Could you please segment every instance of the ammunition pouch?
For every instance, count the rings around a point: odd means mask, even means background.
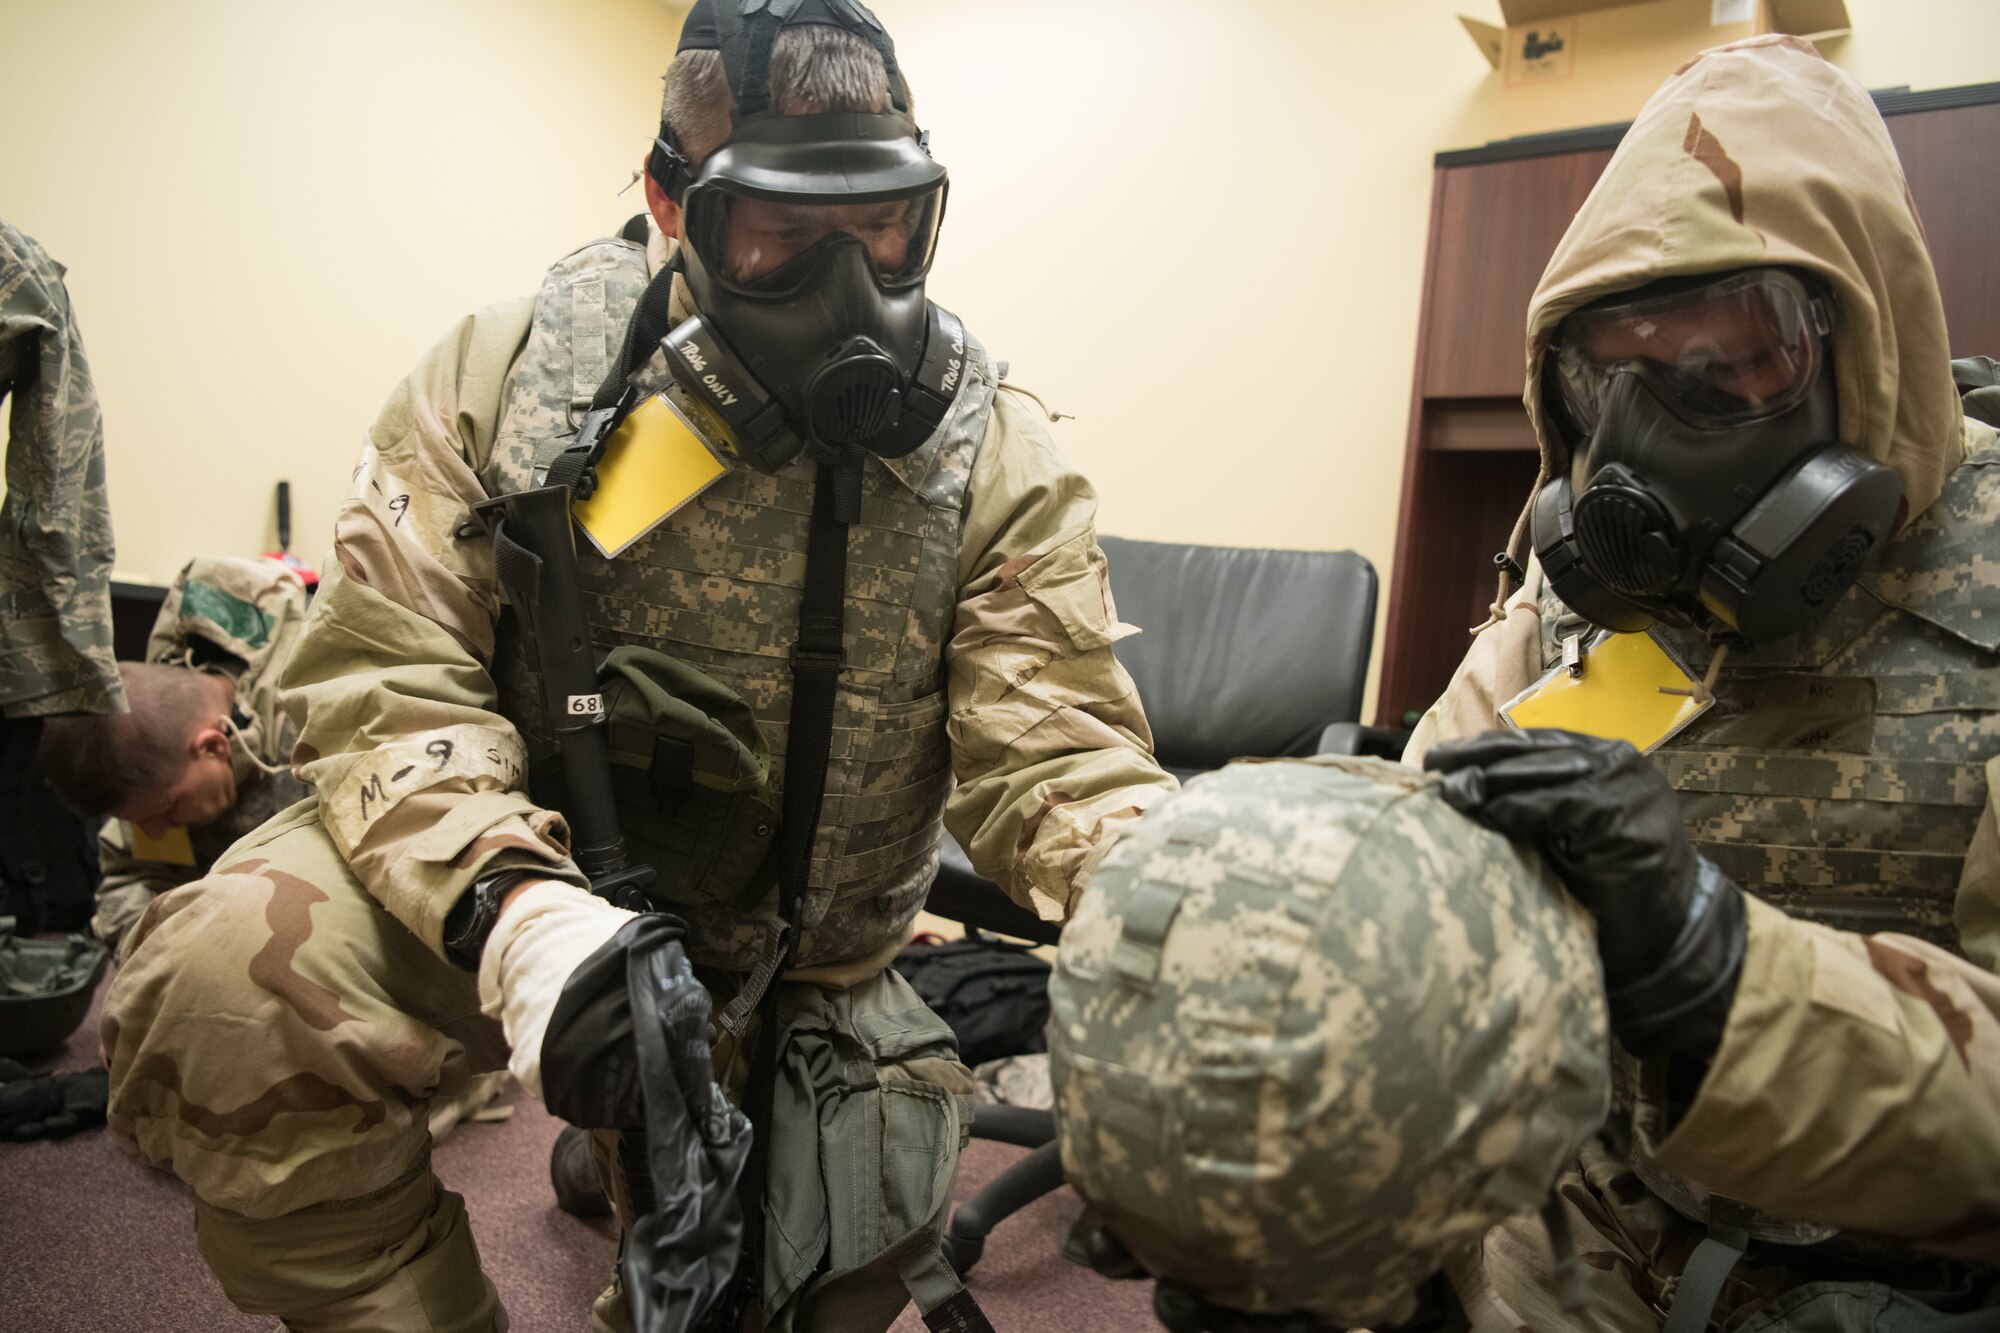
[[[628,645],[613,649],[600,668],[615,808],[629,854],[658,871],[652,896],[675,902],[717,902],[747,913],[764,898],[775,882],[775,870],[767,864],[780,820],[770,784],[771,752],[746,701],[691,664],[652,649]]]

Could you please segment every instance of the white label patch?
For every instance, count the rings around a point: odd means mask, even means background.
[[[1711,0],[1711,25],[1719,25],[1750,22],[1754,18],[1755,0]]]

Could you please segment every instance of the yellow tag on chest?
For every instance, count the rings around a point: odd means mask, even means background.
[[[151,838],[137,826],[128,822],[126,826],[129,834],[132,853],[136,859],[192,867],[197,864],[187,828],[172,828],[161,838]]]
[[[1623,739],[1647,753],[1673,736],[1710,708],[1713,700],[1697,701],[1694,678],[1647,634],[1605,634],[1581,646],[1573,665],[1560,665],[1499,710],[1506,721],[1519,728],[1558,728],[1610,739]]]
[[[589,540],[607,559],[617,555],[728,472],[728,464],[712,450],[675,406],[662,395],[654,395],[632,411],[609,440],[597,466],[597,487],[589,500],[575,503],[571,509]]]

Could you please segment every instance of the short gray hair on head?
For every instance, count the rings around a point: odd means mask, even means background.
[[[773,106],[784,116],[829,111],[881,112],[890,106],[889,80],[880,54],[870,42],[840,28],[814,24],[782,29],[772,50],[770,80]],[[661,119],[673,129],[689,159],[698,164],[728,140],[734,101],[719,51],[689,50],[676,55],[665,76]]]

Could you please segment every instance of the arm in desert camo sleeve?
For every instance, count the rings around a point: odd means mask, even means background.
[[[318,789],[324,826],[356,876],[394,915],[434,949],[441,949],[442,919],[475,878],[517,864],[582,885],[567,855],[567,829],[558,813],[537,809],[525,794],[525,753],[516,729],[499,712],[490,667],[500,603],[490,542],[471,507],[487,497],[475,471],[492,447],[506,373],[528,330],[530,301],[492,307],[462,322],[394,392],[369,433],[337,522],[332,560],[282,684],[285,706],[302,728],[294,768]]]
[[[1089,869],[1128,823],[1177,786],[1153,758],[1151,733],[1132,681],[1113,655],[1111,643],[1137,631],[1117,620],[1095,527],[1095,491],[1058,453],[1046,430],[1012,392],[1001,391],[974,470],[961,557],[959,604],[945,658],[949,674],[949,729],[958,784],[946,810],[946,823],[977,868],[1023,905],[1052,921],[1067,918]]]
[[[1989,1259],[2000,1252],[2000,978],[1928,942],[1895,934],[1863,936],[1796,919],[1752,897],[1743,970],[1721,1043],[1693,1103],[1659,1151],[1663,1163],[1713,1189],[1778,1215],[1907,1241],[1942,1253]]]
[[[1861,936],[1793,918],[1751,898],[1743,971],[1720,1046],[1692,1105],[1661,1149],[1662,1161],[1713,1188],[1781,1215],[1897,1238],[1942,1253],[1989,1259],[2000,1253],[2000,979],[1991,970],[2000,939],[2000,830],[1994,800],[2000,759],[1986,764],[1989,795],[1962,869],[1957,926],[1968,958],[1900,933]]]

